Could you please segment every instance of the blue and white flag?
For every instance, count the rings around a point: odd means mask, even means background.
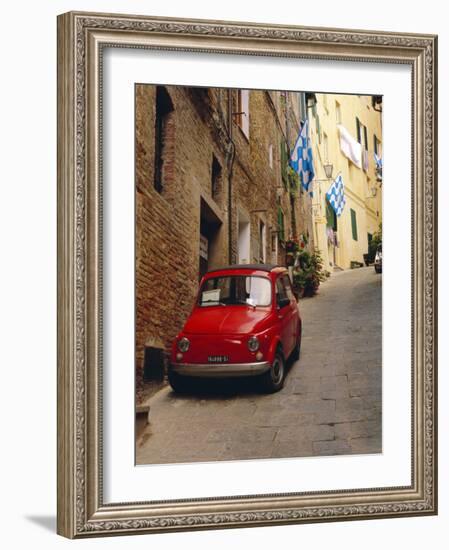
[[[383,165],[382,158],[375,153],[372,154],[374,154],[374,158],[376,166],[376,169],[381,170]]]
[[[315,175],[313,161],[311,142],[308,136],[308,122],[306,119],[301,128],[289,161],[291,167],[297,172],[300,177],[302,186],[307,191],[311,190],[310,185]]]
[[[337,216],[340,216],[344,208],[346,201],[345,197],[343,180],[341,174],[336,177],[326,194],[327,199],[334,210]]]

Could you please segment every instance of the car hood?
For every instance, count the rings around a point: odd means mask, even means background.
[[[261,331],[265,329],[270,315],[270,308],[254,308],[250,306],[240,306],[221,306],[199,307],[195,308],[184,327],[184,332],[188,334],[244,334]]]

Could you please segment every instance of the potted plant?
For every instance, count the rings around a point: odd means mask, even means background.
[[[364,260],[366,267],[374,262],[375,255],[378,248],[382,243],[382,224],[379,225],[379,231],[375,232],[369,244],[368,253],[363,255]]]
[[[299,246],[298,239],[292,238],[291,236],[286,242],[286,252],[289,253],[294,253],[298,251],[299,250]]]
[[[310,254],[308,251],[301,251],[298,256],[298,265],[293,274],[293,285],[295,293],[300,297],[313,296],[317,293],[320,283],[325,280],[330,276],[329,272],[323,269],[323,262],[321,254],[318,250]]]

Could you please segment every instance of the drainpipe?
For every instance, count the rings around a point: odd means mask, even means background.
[[[235,156],[235,145],[232,139],[233,128],[232,107],[232,89],[228,89],[228,135],[232,148],[232,152],[228,162],[228,258],[229,264],[233,264],[232,249],[233,227],[232,202],[232,195],[233,187],[232,183],[233,177],[233,171]]]

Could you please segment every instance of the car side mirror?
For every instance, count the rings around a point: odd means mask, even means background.
[[[281,309],[285,307],[290,304],[290,299],[288,298],[278,299],[278,308]]]

